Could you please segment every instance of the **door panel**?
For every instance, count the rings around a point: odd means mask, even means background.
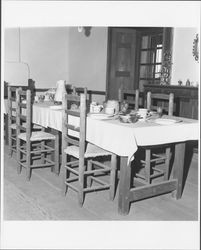
[[[134,89],[135,72],[136,50],[136,30],[129,29],[125,28],[112,28],[110,35],[111,42],[109,50],[110,52],[109,58],[110,70],[108,73],[107,94],[107,99],[118,99],[118,88],[129,89]]]

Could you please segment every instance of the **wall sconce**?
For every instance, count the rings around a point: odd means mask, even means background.
[[[89,37],[90,36],[92,27],[90,26],[78,26],[78,31],[80,34],[83,30],[85,35],[85,36]]]

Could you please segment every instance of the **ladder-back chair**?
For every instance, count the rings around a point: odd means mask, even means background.
[[[171,153],[171,145],[167,144],[169,145],[161,145],[151,146],[139,147],[145,149],[145,160],[141,160],[141,163],[144,167],[144,173],[136,173],[136,176],[140,178],[147,183],[151,183],[153,179],[163,176],[164,180],[168,180],[169,176],[170,161]],[[147,109],[152,111],[157,109],[158,106],[162,107],[163,111],[167,112],[168,115],[172,116],[173,114],[174,98],[174,94],[170,93],[171,94],[161,94],[148,92],[147,95]]]
[[[12,156],[13,152],[16,152],[16,113],[16,90],[18,89],[22,90],[24,87],[24,90],[28,88],[27,86],[22,86],[18,87],[14,86],[9,86],[8,84],[8,105],[7,103],[8,109],[8,152],[9,156]],[[42,128],[42,127],[36,124],[32,124],[33,129],[36,130],[41,130]]]
[[[17,133],[17,158],[18,166],[17,170],[19,174],[24,166],[26,170],[27,181],[31,179],[31,173],[32,169],[37,168],[42,168],[51,167],[52,171],[59,168],[59,140],[58,135],[54,135],[50,133],[47,133],[43,131],[32,131],[32,113],[31,94],[31,90],[24,91],[20,89],[16,89],[16,111]],[[49,157],[54,153],[54,161]],[[47,145],[48,142],[53,142],[53,146]],[[35,160],[41,160],[39,161],[35,162]]]
[[[71,188],[78,193],[78,197],[79,205],[82,206],[83,205],[85,193],[98,190],[109,189],[110,199],[113,199],[115,194],[116,168],[116,155],[115,155],[96,146],[86,142],[86,122],[87,118],[86,97],[86,91],[80,95],[68,94],[64,94],[63,99],[63,107],[62,150],[62,166],[64,169],[63,188],[62,188],[64,196],[66,194],[68,187]],[[97,160],[103,156],[109,156],[111,159],[111,165],[106,165]],[[73,103],[77,103],[77,110],[71,109]],[[105,180],[104,177],[109,177],[109,181]],[[108,176],[102,176],[107,174],[111,174]]]
[[[126,101],[124,102],[128,103],[128,108],[129,110],[133,109],[138,110],[139,106],[139,91],[138,89],[134,90],[130,90],[122,89],[120,87],[119,92],[119,102],[121,102]]]
[[[174,105],[174,94],[172,93],[168,94],[158,93],[151,93],[150,90],[147,94],[147,109],[153,111],[157,111],[157,108],[160,107],[162,108],[163,113],[170,115],[173,115]]]
[[[13,152],[16,152],[16,93],[17,87],[8,86],[8,152],[9,156],[12,156]]]

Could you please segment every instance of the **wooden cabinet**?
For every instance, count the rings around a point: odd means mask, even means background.
[[[162,85],[146,84],[148,85],[144,85],[144,94],[146,95],[147,92],[150,91],[154,93],[174,93],[175,101],[177,106],[176,109],[176,113],[175,115],[194,119],[198,119],[198,88],[194,87],[190,87],[171,85]]]

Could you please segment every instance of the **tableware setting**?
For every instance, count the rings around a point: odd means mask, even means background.
[[[120,113],[119,117],[119,121],[123,123],[136,123],[139,119],[139,115],[135,114],[129,114],[121,115]]]
[[[103,109],[103,105],[101,105],[94,101],[92,101],[90,105],[90,113],[100,113]]]
[[[109,100],[105,103],[104,104],[104,109],[106,110],[107,108],[108,112],[113,112],[111,110],[111,109],[115,110],[113,111],[116,116],[119,112],[119,102],[116,100]],[[110,107],[110,111],[109,110]]]
[[[145,121],[148,115],[148,109],[144,108],[139,108],[141,109],[138,109],[137,113],[140,117],[139,120],[141,121]]]

